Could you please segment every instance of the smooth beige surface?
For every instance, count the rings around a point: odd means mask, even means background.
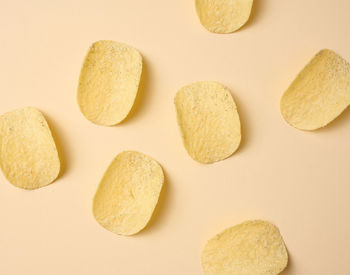
[[[136,49],[126,44],[109,40],[103,40],[93,43],[88,52],[83,63],[79,79],[77,100],[81,111],[87,119],[96,124],[107,126],[112,126],[119,123],[126,118],[132,107],[137,94],[142,70],[142,57]]]
[[[349,0],[295,0],[291,1],[259,0],[254,2],[251,20],[236,33],[225,35],[212,34],[202,27],[198,19],[193,1],[130,0],[72,1],[13,1],[0,1],[0,71],[0,109],[4,112],[24,106],[35,106],[43,112],[56,137],[58,149],[62,152],[62,174],[55,183],[31,192],[15,188],[0,174],[0,275],[77,275],[115,274],[130,275],[198,275],[202,274],[200,260],[201,251],[208,239],[229,226],[251,219],[267,220],[278,226],[288,247],[290,265],[281,275],[349,275],[348,251],[350,246],[349,196],[350,130],[350,113],[349,108],[327,127],[315,132],[298,131],[286,123],[280,113],[280,97],[313,55],[323,48],[333,49],[346,60],[350,60]],[[151,156],[163,167],[166,180],[154,217],[144,231],[132,237],[116,236],[98,225],[92,216],[91,205],[98,183],[113,157],[126,149],[139,151]],[[92,124],[81,115],[76,100],[77,87],[82,61],[91,42],[104,39],[119,41],[138,48],[144,57],[143,75],[133,111],[125,121],[116,127],[103,127]],[[179,135],[174,104],[175,91],[186,84],[205,80],[218,81],[230,89],[238,107],[242,124],[242,142],[238,151],[227,160],[208,165],[198,164],[188,156]]]
[[[164,181],[164,175],[162,169],[158,163],[150,157],[141,153],[132,151],[124,151],[116,156],[107,169],[100,183],[95,195],[93,203],[93,213],[95,218],[99,224],[111,232],[122,235],[132,235],[137,233],[143,229],[149,221],[157,204]]]
[[[236,275],[273,275],[280,274],[286,268],[288,261],[288,254],[282,237],[277,227],[269,222],[260,220],[254,220],[245,222],[233,226],[216,235],[208,241],[203,249],[201,257],[201,261],[204,273],[208,275],[225,275],[229,274]]]
[[[221,84],[217,82],[212,82],[204,81],[189,84],[183,87],[177,92],[174,100],[177,116],[177,120],[184,145],[189,155],[195,160],[201,163],[211,163],[225,159],[234,153],[237,149],[241,140],[241,128],[239,116],[236,105],[229,90]]]
[[[291,125],[302,130],[315,130],[325,126],[330,123],[342,113],[350,104],[350,64],[335,52],[328,49],[324,49],[317,53],[312,59],[298,75],[284,94],[281,99],[281,112],[285,120]]]
[[[2,172],[9,182],[18,187],[29,190],[39,188],[47,185],[53,182],[59,174],[60,168],[60,162],[56,146],[49,127],[42,113],[37,109],[33,107],[25,107],[5,113],[0,116],[0,164]]]

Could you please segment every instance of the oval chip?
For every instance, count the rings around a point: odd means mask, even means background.
[[[145,227],[149,221],[156,206],[164,181],[164,176],[161,166],[154,160],[148,156],[138,152],[126,151],[119,154],[112,162],[105,173],[102,180],[99,185],[94,198],[93,205],[93,214],[98,223],[106,229],[114,233],[122,235],[132,235],[137,233]]]
[[[215,33],[231,33],[237,30],[243,26],[249,19],[253,4],[253,0],[196,0],[195,2],[197,14],[198,14],[201,24],[209,31]]]
[[[294,127],[303,130],[315,130],[327,125],[342,113],[350,105],[350,64],[345,60],[334,52],[326,49],[319,52],[306,66],[298,75],[288,89],[283,95],[281,101],[281,112],[285,120]]]
[[[98,41],[92,45],[86,57],[81,70],[78,89],[78,103],[81,111],[86,118],[92,122],[99,125],[110,126],[117,124],[126,118],[134,103],[138,90],[142,69],[142,59],[141,55],[136,49],[124,44],[112,41]]]
[[[175,105],[177,113],[177,119],[182,135],[185,148],[191,157],[195,160],[202,163],[210,163],[225,159],[234,153],[237,149],[240,143],[241,137],[241,127],[236,105],[229,90],[219,83],[215,82],[197,82],[186,86],[179,90],[175,97]]]
[[[287,265],[288,261],[288,254],[283,240],[277,227],[267,221],[255,220],[253,221],[248,221],[227,229],[208,241],[202,252],[201,260],[204,273],[208,275],[225,275],[229,274],[236,275],[276,275],[283,271]]]
[[[42,113],[33,107],[27,107],[6,113],[0,117],[0,163],[2,171],[9,182],[15,186],[25,189],[36,189],[47,185],[53,182],[59,174],[60,168],[60,162],[55,143],[48,125]]]

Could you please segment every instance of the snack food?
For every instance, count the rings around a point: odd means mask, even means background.
[[[47,185],[53,182],[59,174],[60,168],[60,162],[55,143],[48,125],[43,115],[36,108],[30,107],[26,107],[10,112],[6,113],[0,117],[0,163],[2,171],[9,182],[15,186],[25,189],[36,189]]]
[[[259,220],[254,220],[245,222],[227,229],[209,240],[202,252],[201,261],[204,274],[209,275],[225,275],[229,274],[236,275],[276,275],[283,271],[287,265],[288,261],[288,254],[283,240],[277,227],[268,222]]]
[[[221,84],[216,82],[197,82],[188,85],[180,89],[175,96],[175,105],[177,113],[177,119],[182,135],[185,148],[191,157],[195,160],[202,163],[210,163],[224,159],[233,154],[237,149],[240,143],[241,137],[241,130],[239,117],[235,103],[228,89]]]
[[[231,33],[237,30],[243,26],[249,19],[253,3],[253,0],[195,0],[196,10],[199,17],[201,23],[205,28],[211,32],[218,33]]]
[[[114,233],[122,235],[132,235],[137,233],[145,227],[150,219],[155,208],[164,182],[164,175],[162,169],[158,163],[148,156],[138,152],[130,151],[126,151],[119,154],[112,162],[105,173],[99,185],[94,198],[93,205],[93,214],[98,223],[106,229]]]
[[[303,130],[314,130],[326,126],[343,112],[350,105],[350,64],[345,60],[333,51],[326,49],[320,51],[306,66],[298,75],[287,90],[283,95],[281,101],[281,112],[285,120],[294,127]]]
[[[111,126],[119,123],[126,118],[132,107],[138,90],[142,69],[142,58],[140,53],[135,49],[123,43],[102,40],[94,43],[91,47],[85,59],[81,70],[78,89],[78,103],[81,111],[86,118],[95,124],[107,126]]]

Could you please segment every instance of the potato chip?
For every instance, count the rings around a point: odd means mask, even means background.
[[[53,182],[59,174],[60,168],[60,162],[57,150],[49,127],[42,113],[33,107],[27,107],[6,113],[0,117],[0,163],[2,171],[9,182],[15,186],[25,189],[36,189],[47,185]]]
[[[199,17],[201,23],[205,28],[211,32],[216,33],[231,33],[237,30],[243,26],[249,19],[253,4],[253,0],[195,0],[196,10]]]
[[[88,120],[98,125],[111,126],[119,123],[126,118],[134,103],[138,90],[142,69],[142,58],[140,54],[136,49],[124,44],[112,41],[98,41],[92,45],[86,57],[82,67],[79,81],[78,94],[78,103],[81,111]]]
[[[175,98],[175,105],[177,113],[177,119],[182,135],[185,148],[191,157],[195,160],[202,163],[210,163],[225,159],[234,153],[237,149],[240,143],[241,137],[241,130],[239,117],[235,103],[231,95],[229,90],[219,83],[215,82],[197,82],[186,86],[179,90]]]
[[[277,227],[267,221],[255,220],[253,221],[248,221],[227,229],[208,241],[202,252],[201,261],[204,274],[209,275],[225,275],[229,274],[236,275],[276,275],[283,271],[287,265],[288,261],[288,254],[283,240]]]
[[[119,154],[112,162],[105,173],[95,195],[93,205],[93,213],[95,218],[101,226],[114,233],[122,235],[132,235],[137,233],[145,227],[149,221],[156,206],[164,181],[164,177],[162,169],[158,163],[150,157],[138,152],[126,151]]]
[[[281,102],[281,112],[285,120],[294,127],[303,130],[315,130],[327,125],[342,113],[350,105],[350,65],[348,62],[331,50],[326,49],[319,52],[299,74],[282,97]]]

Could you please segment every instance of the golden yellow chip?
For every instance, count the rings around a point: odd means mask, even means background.
[[[195,0],[196,10],[199,17],[201,23],[205,28],[211,32],[218,33],[231,33],[237,30],[243,26],[249,19],[253,3],[253,0]]]
[[[112,41],[98,41],[92,45],[86,57],[82,67],[79,81],[78,94],[78,103],[81,111],[88,120],[98,125],[111,126],[119,123],[126,118],[132,107],[138,90],[142,69],[142,58],[140,54],[136,49],[124,44]]]
[[[253,221],[248,221],[227,229],[210,240],[208,242],[202,252],[201,260],[203,270],[206,275],[225,275],[229,274],[236,275],[276,275],[283,271],[287,265],[288,261],[288,254],[283,240],[277,227],[266,221],[255,220]]]
[[[288,123],[296,128],[303,130],[314,130],[326,126],[343,112],[350,105],[350,64],[345,60],[334,52],[326,49],[319,52],[299,74],[284,94],[281,100],[281,112],[284,118]]]
[[[175,97],[175,105],[177,113],[177,119],[182,135],[185,148],[191,157],[195,160],[202,163],[210,163],[224,159],[233,154],[237,149],[240,143],[241,137],[241,130],[239,117],[236,105],[229,90],[219,83],[215,82],[197,82],[186,86],[179,90]]]
[[[93,213],[95,218],[101,226],[114,233],[122,235],[132,235],[137,233],[145,227],[150,219],[155,208],[164,182],[164,177],[162,169],[158,163],[148,156],[138,152],[126,151],[119,154],[112,162],[105,173],[95,195],[93,205]]]
[[[42,113],[33,107],[27,107],[6,113],[0,117],[0,163],[2,171],[9,182],[18,187],[26,189],[36,189],[47,185],[53,182],[59,174],[60,168],[60,162],[55,144],[49,127]]]

